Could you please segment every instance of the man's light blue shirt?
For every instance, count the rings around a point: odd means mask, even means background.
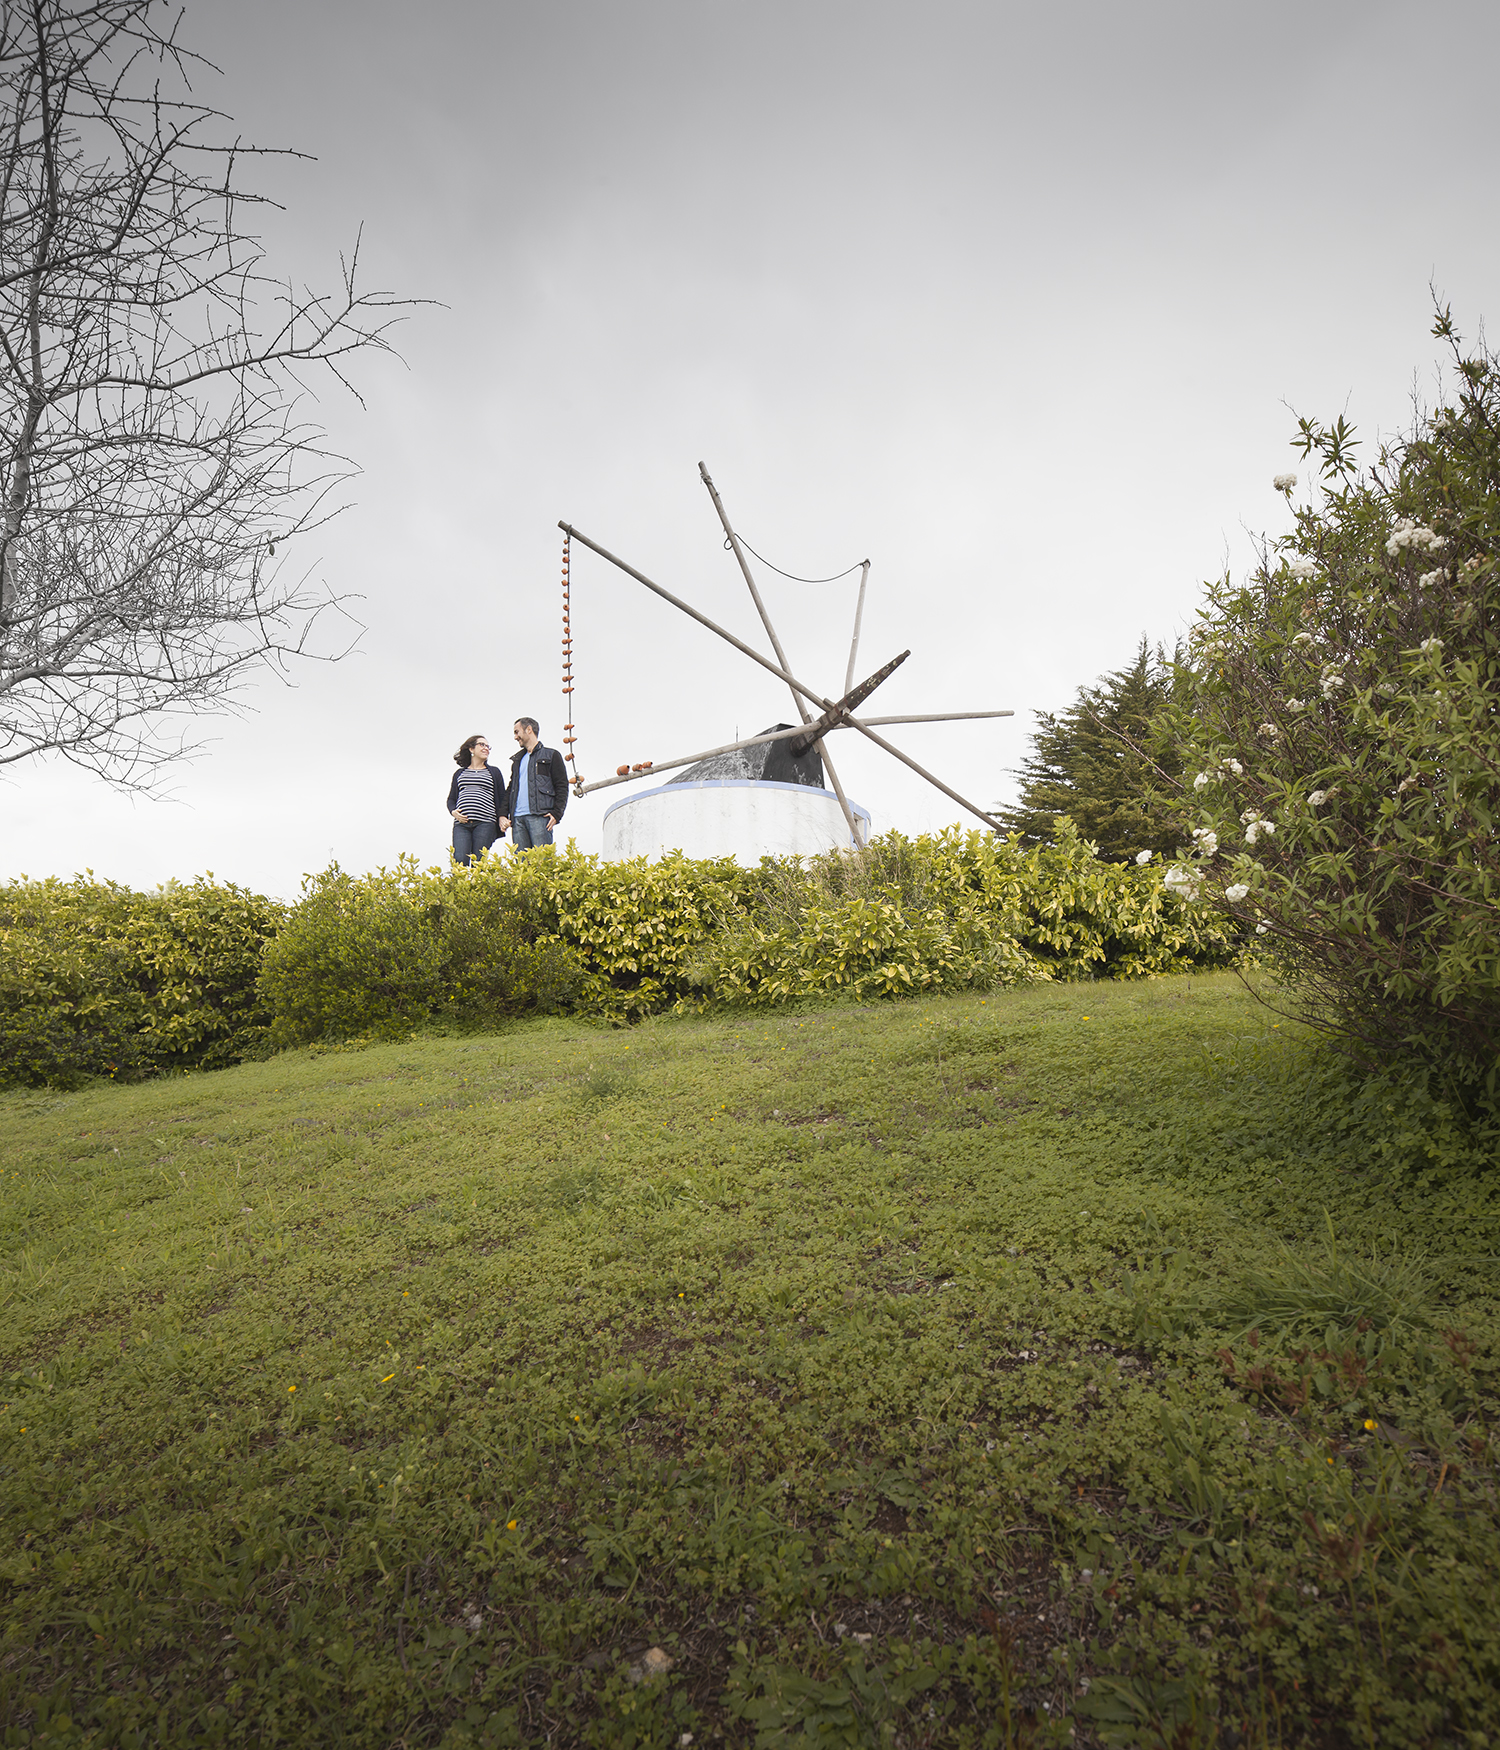
[[[531,756],[530,752],[524,752],[520,765],[516,801],[514,813],[520,817],[531,813],[529,795],[529,768]]]

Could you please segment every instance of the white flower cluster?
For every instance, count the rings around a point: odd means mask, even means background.
[[[1483,558],[1479,555],[1474,555],[1463,562],[1460,568],[1460,576],[1466,576],[1478,570],[1484,562]]]
[[[1289,698],[1286,702],[1287,709],[1294,713],[1301,712],[1306,709],[1306,702],[1297,698]]]
[[[1318,568],[1315,561],[1304,556],[1297,556],[1286,560],[1286,567],[1289,574],[1293,579],[1303,580],[1316,576]]]
[[[1417,784],[1419,780],[1417,775],[1413,774],[1403,779],[1397,786],[1397,794],[1403,793]]]
[[[1256,924],[1256,935],[1262,935],[1267,934],[1271,926],[1267,920],[1263,919]]]
[[[1442,638],[1432,636],[1422,642],[1419,648],[1425,653],[1434,655],[1441,652],[1443,645]]]
[[[1395,557],[1406,548],[1421,551],[1437,552],[1447,545],[1447,539],[1410,518],[1401,518],[1385,544],[1388,555]]]
[[[1417,581],[1418,587],[1424,589],[1450,580],[1450,572],[1444,568],[1439,568],[1419,575]]]
[[[1324,699],[1332,698],[1337,691],[1345,685],[1345,678],[1341,672],[1331,666],[1324,670],[1320,684]]]
[[[1273,722],[1265,721],[1258,725],[1257,734],[1265,737],[1273,742],[1281,738],[1282,732]]]
[[[1310,644],[1315,643],[1314,635],[1306,630],[1295,635],[1291,641],[1294,646]]]
[[[1231,903],[1238,903],[1246,897],[1250,890],[1247,884],[1237,883],[1225,889],[1224,898]]]
[[[1152,861],[1155,853],[1149,849],[1138,852],[1135,858],[1136,865],[1143,866]]]
[[[1219,770],[1232,773],[1236,777],[1243,776],[1244,770],[1243,765],[1236,758],[1226,757],[1219,762]],[[1192,784],[1195,791],[1200,791],[1215,779],[1217,773],[1213,771],[1199,771]]]
[[[1273,488],[1279,492],[1288,493],[1296,486],[1298,475],[1294,472],[1289,473],[1279,473],[1273,477]]]
[[[1308,801],[1312,807],[1320,807],[1337,793],[1331,788],[1327,790],[1320,789],[1309,792]]]
[[[1202,877],[1201,871],[1181,865],[1174,865],[1167,872],[1163,879],[1163,885],[1167,890],[1188,901],[1196,900],[1201,889]]]
[[[1261,836],[1274,836],[1276,830],[1274,822],[1260,814],[1254,809],[1244,811],[1240,818],[1245,827],[1245,839],[1247,845],[1254,846]]]
[[[1195,841],[1194,854],[1210,859],[1217,853],[1219,846],[1217,834],[1212,828],[1201,827],[1193,829],[1193,837]]]

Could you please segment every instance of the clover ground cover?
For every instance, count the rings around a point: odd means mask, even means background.
[[[1486,1182],[1378,1178],[1335,1069],[1223,976],[592,1029],[572,1021],[273,1061],[146,1085],[5,1098],[0,1716],[6,1744],[652,1745],[1317,1744],[1495,1742],[1500,1560],[1493,1485],[1498,1205]]]

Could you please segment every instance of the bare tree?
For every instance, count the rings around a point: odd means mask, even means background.
[[[317,374],[343,382],[353,354],[384,349],[403,304],[356,288],[357,245],[335,294],[321,295],[272,278],[242,214],[268,201],[239,185],[243,166],[267,155],[230,138],[226,118],[197,99],[191,80],[208,65],[181,48],[166,0],[0,0],[0,652],[0,766],[52,750],[121,784],[140,787],[185,744],[166,732],[171,716],[222,704],[253,667],[306,651],[320,602],[280,576],[275,546],[327,519],[351,470],[300,412]]]

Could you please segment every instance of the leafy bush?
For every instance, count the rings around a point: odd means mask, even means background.
[[[330,1039],[397,1036],[431,1020],[482,1027],[519,1014],[566,1009],[622,1023],[687,1002],[765,1003],[840,992],[862,998],[1009,985],[1037,978],[1132,977],[1228,962],[1235,948],[1232,932],[1165,891],[1149,869],[1103,863],[1063,819],[1054,845],[1028,851],[976,832],[910,839],[893,832],[859,854],[765,862],[753,871],[726,859],[609,862],[547,848],[459,867],[421,869],[413,858],[360,878],[334,866],[308,878],[292,908],[207,882],[144,896],[107,883],[45,883],[13,889],[0,965],[0,1067],[7,1079],[61,1084],[97,1074],[138,1075],[163,1067],[226,1063],[258,1050]]]
[[[569,1004],[585,983],[581,963],[569,947],[546,934],[550,916],[511,865],[496,860],[443,869],[420,869],[413,858],[403,858],[395,868],[356,878],[336,866],[304,880],[303,895],[265,955],[260,989],[275,1018],[271,1036],[278,1045],[302,1044],[325,1038],[392,1037],[440,1014],[461,1024],[484,1025],[531,1010],[547,1011]]]
[[[460,868],[420,870],[413,860],[358,880],[335,868],[307,880],[303,897],[266,955],[263,987],[280,1043],[400,1032],[437,1015],[476,1025],[530,1010],[571,1009],[621,1024],[684,1003],[714,1001],[762,1004],[838,992],[868,997],[1014,984],[1038,977],[1140,976],[1228,962],[1234,933],[1165,892],[1150,870],[1103,864],[1064,820],[1057,845],[1028,853],[977,832],[909,839],[892,832],[856,857],[837,851],[808,862],[768,859],[752,871],[727,858],[694,860],[679,855],[614,863],[549,847]]]
[[[729,858],[694,860],[675,854],[650,862],[643,858],[616,863],[545,847],[499,866],[512,871],[518,890],[536,905],[556,938],[577,952],[589,973],[576,1001],[581,1011],[623,1022],[665,1009],[695,991],[695,974],[710,940],[738,915],[766,880],[765,868],[750,871]]]
[[[438,924],[447,952],[443,1010],[461,1024],[480,1025],[528,1011],[548,1013],[575,1006],[586,987],[588,974],[582,957],[554,934],[552,916],[534,887],[519,879],[519,871],[493,861],[454,869],[443,887]]]
[[[1183,906],[1147,868],[1103,863],[1063,816],[1055,825],[1058,844],[1028,851],[982,833],[953,830],[912,840],[892,831],[855,856],[835,851],[806,866],[766,864],[758,892],[708,945],[695,979],[720,1000],[767,1003],[839,990],[860,997],[1006,986],[1041,978],[1134,977],[1229,961],[1234,951],[1233,932]]]
[[[0,1082],[71,1087],[97,1074],[128,1078],[169,1068],[210,1067],[233,1062],[264,1048],[270,1018],[256,987],[262,949],[279,925],[283,909],[276,902],[205,878],[142,895],[112,883],[81,879],[12,882],[0,889]]]
[[[393,1036],[426,1019],[439,1003],[447,954],[439,929],[440,907],[422,903],[427,880],[411,862],[402,862],[394,873],[383,870],[357,879],[337,866],[305,878],[301,897],[264,959],[260,989],[274,1014],[273,1039],[277,1045],[299,1045],[326,1037]]]
[[[1446,313],[1435,329],[1454,351],[1453,398],[1361,474],[1353,468],[1351,428],[1301,421],[1301,450],[1320,459],[1321,496],[1297,510],[1295,532],[1268,547],[1250,579],[1212,586],[1193,641],[1192,698],[1178,722],[1195,767],[1195,852],[1168,878],[1181,893],[1216,892],[1234,916],[1255,925],[1305,1019],[1360,1043],[1371,1056],[1393,1061],[1409,1053],[1465,1083],[1495,1082],[1500,1048],[1500,743],[1500,360],[1484,350],[1467,355]]]
[[[1056,978],[1135,978],[1232,965],[1242,950],[1240,928],[1188,904],[1164,885],[1151,864],[1102,862],[1063,816],[1056,823],[1056,843],[1019,854],[1024,869],[1021,886],[1025,907],[1022,942]]]
[[[769,1004],[809,995],[843,990],[857,998],[894,996],[971,987],[983,989],[1027,981],[1037,970],[1012,937],[998,931],[972,907],[961,919],[936,910],[912,914],[887,898],[859,896],[834,904],[807,903],[795,919],[764,927],[750,917],[715,943],[698,973],[703,984],[722,1000]]]

